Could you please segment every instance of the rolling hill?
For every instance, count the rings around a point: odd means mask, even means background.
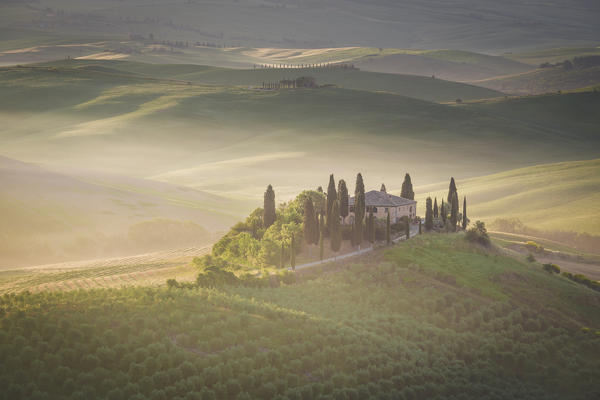
[[[369,185],[378,186],[383,180],[391,188],[398,187],[405,171],[410,171],[417,184],[445,180],[448,176],[467,177],[545,162],[549,159],[566,160],[596,156],[598,114],[590,111],[598,107],[600,94],[592,92],[475,102],[458,106],[433,103],[388,93],[332,88],[271,91],[169,80],[94,65],[88,68],[42,67],[0,69],[0,105],[4,126],[0,141],[4,155],[25,161],[91,169],[162,180],[233,197],[260,198],[268,181],[278,188],[278,194],[285,198],[324,179],[330,171],[349,179],[361,170]],[[197,67],[181,66],[179,78],[190,68],[195,72]],[[358,165],[352,154],[362,154]]]
[[[472,221],[482,219],[489,223],[500,218],[519,218],[525,225],[543,230],[585,232],[596,235],[600,234],[600,159],[585,161],[577,161],[538,165],[470,179],[457,179],[460,196],[466,195],[468,199],[468,213]],[[439,202],[447,196],[448,182],[416,188],[421,208],[427,196],[436,196]]]
[[[2,190],[0,194],[0,214],[3,222],[0,231],[0,267],[128,254],[211,243],[215,233],[225,230],[247,211],[247,206],[239,202],[191,189],[148,180],[129,178],[125,176],[87,172],[80,170],[77,174],[53,171],[0,156],[0,177],[2,181]]]
[[[489,0],[474,2],[470,0],[455,0],[443,2],[432,0],[412,0],[400,2],[334,0],[326,3],[295,0],[257,2],[248,0],[216,2],[205,0],[186,1],[172,0],[157,2],[146,0],[133,1],[91,0],[28,0],[1,2],[0,25],[6,29],[27,29],[44,33],[93,36],[110,35],[139,35],[147,37],[151,34],[158,40],[182,41],[260,47],[299,48],[362,46],[400,48],[443,48],[502,52],[544,47],[596,43],[600,31],[597,23],[599,11],[595,3],[585,0],[558,0],[552,3],[541,1],[503,3]]]

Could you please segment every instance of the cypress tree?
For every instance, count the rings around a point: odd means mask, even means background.
[[[430,232],[433,228],[433,218],[434,212],[432,208],[432,201],[430,196],[426,199],[426,203],[425,224],[425,229]]]
[[[452,198],[451,209],[451,216],[450,221],[454,230],[456,230],[457,221],[458,215],[459,205],[457,193],[454,193]]]
[[[351,227],[351,232],[350,239],[351,247],[355,247],[356,245],[356,237],[355,228],[355,224],[352,224]]]
[[[455,181],[453,177],[451,177],[451,181],[450,181],[448,194],[447,199],[447,201],[450,205],[452,202],[452,198],[455,193],[457,193],[457,189],[455,183]]]
[[[419,228],[418,234],[421,235],[422,233],[422,221],[420,217],[418,218]]]
[[[410,237],[410,219],[407,218],[406,222],[405,231],[406,239],[407,241]]]
[[[414,193],[412,184],[410,176],[408,173],[406,173],[404,181],[402,185],[401,193],[401,197],[412,200],[414,200]]]
[[[339,201],[335,200],[332,207],[331,219],[329,227],[330,231],[330,241],[332,252],[336,253],[340,250],[341,244],[341,233],[339,221],[340,217],[339,210]]]
[[[318,212],[315,212],[315,229],[316,233],[314,239],[314,243],[315,245],[318,244],[322,233],[321,230],[319,214]]]
[[[338,199],[340,203],[340,216],[342,217],[342,221],[345,222],[345,218],[349,215],[349,199],[347,187],[345,182],[343,179],[338,182]]]
[[[374,243],[375,239],[375,228],[374,224],[375,220],[372,209],[369,214],[368,220],[367,231],[367,236],[370,243]]]
[[[434,218],[438,218],[439,216],[437,200],[437,196],[434,201],[433,210],[433,216]]]
[[[382,183],[380,190],[382,192],[387,193],[386,187],[385,184]]]
[[[360,246],[362,242],[363,224],[365,213],[365,190],[363,180],[361,173],[357,174],[355,189],[355,200],[354,204],[355,220],[355,226],[356,244]]]
[[[319,229],[320,233],[319,238],[319,256],[321,261],[323,260],[324,256],[324,228],[325,230],[323,216],[321,213],[319,223]]]
[[[445,225],[447,217],[447,212],[445,204],[443,199],[442,198],[442,203],[440,209],[441,217],[444,224]]]
[[[468,222],[467,215],[466,196],[464,196],[463,205],[462,225],[462,229],[466,229],[467,225],[468,225],[467,220]]]
[[[285,259],[284,256],[285,252],[284,245],[284,241],[282,240],[281,244],[280,261],[280,268],[284,269],[284,263]]]
[[[327,217],[327,225],[329,229],[331,229],[330,225],[330,221],[333,204],[337,199],[337,195],[335,183],[334,176],[335,175],[331,174],[327,191],[327,211],[326,209]]]
[[[389,245],[391,244],[391,230],[390,217],[390,213],[387,214],[386,223],[386,244]]]
[[[290,263],[293,270],[295,270],[296,263],[295,258],[295,247],[294,236],[292,232],[291,239],[291,244],[290,253],[291,251],[290,258]]]
[[[265,229],[267,229],[274,223],[276,219],[275,204],[275,194],[273,190],[272,185],[268,185],[267,189],[264,194],[263,222]]]
[[[310,245],[314,243],[318,234],[317,227],[315,224],[315,215],[314,208],[311,198],[307,197],[304,204],[304,239],[307,245],[311,246]]]

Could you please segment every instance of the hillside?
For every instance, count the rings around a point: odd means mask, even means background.
[[[146,252],[175,247],[196,246],[212,242],[215,233],[226,229],[247,211],[245,204],[191,189],[148,180],[129,178],[124,176],[81,171],[76,174],[51,171],[38,166],[0,157],[0,176],[2,187],[0,194],[0,215],[3,222],[0,228],[0,267],[21,265]]]
[[[249,0],[217,2],[204,0],[188,1],[170,0],[159,2],[144,0],[135,1],[89,0],[78,1],[68,0],[17,1],[1,2],[0,24],[4,29],[29,30],[32,35],[37,31],[43,33],[95,36],[140,35],[147,37],[151,34],[158,40],[208,42],[213,44],[260,47],[303,48],[361,46],[400,48],[440,48],[493,51],[498,52],[596,42],[600,31],[597,23],[599,11],[595,3],[585,0],[558,0],[552,3],[540,1],[503,3],[489,0],[474,2],[470,0],[456,0],[443,2],[426,0],[360,2],[345,0],[335,0],[325,3],[294,0],[257,2]]]
[[[426,77],[394,74],[377,73],[348,69],[306,68],[272,69],[232,69],[182,64],[153,64],[123,61],[97,60],[72,60],[47,63],[41,65],[62,68],[70,68],[101,71],[120,71],[160,79],[174,79],[182,81],[223,86],[244,86],[261,87],[263,82],[273,82],[303,76],[313,76],[319,84],[331,84],[343,88],[370,91],[383,91],[423,100],[438,102],[450,102],[459,98],[463,100],[473,100],[498,97],[504,95],[499,92],[475,86]]]
[[[566,70],[561,66],[554,66],[556,67],[541,68],[530,72],[475,81],[473,83],[477,85],[511,94],[521,95],[534,94],[571,90],[596,86],[600,85],[600,66],[581,69],[574,69]]]
[[[499,218],[519,218],[525,225],[544,230],[585,232],[596,235],[600,234],[600,159],[585,161],[577,161],[538,165],[470,179],[456,179],[460,196],[466,195],[468,199],[468,213],[471,220],[480,219],[491,222]],[[418,187],[416,191],[422,207],[427,196],[437,196],[439,202],[447,196],[448,182],[438,184]]]
[[[388,93],[332,88],[271,91],[255,90],[244,87],[196,84],[152,78],[112,69],[47,67],[32,68],[5,68],[0,71],[0,105],[4,126],[0,141],[4,155],[30,162],[90,169],[161,180],[232,197],[260,199],[266,183],[273,183],[281,199],[285,199],[301,190],[323,180],[331,171],[340,177],[351,177],[360,169],[369,184],[376,188],[383,181],[392,189],[399,186],[404,172],[409,171],[417,184],[447,179],[447,169],[451,164],[453,175],[465,177],[545,162],[550,158],[560,160],[596,156],[598,115],[593,111],[600,101],[600,94],[591,92],[470,103],[459,106],[437,104]],[[347,154],[363,154],[360,166]]]
[[[533,399],[585,399],[600,393],[599,361],[596,353],[600,315],[600,295],[590,289],[498,253],[467,245],[459,235],[421,236],[392,249],[330,268],[328,274],[312,273],[290,277],[295,283],[266,288],[224,286],[211,289],[112,289],[13,295],[1,297],[0,337],[5,345],[1,375],[11,383],[0,394],[3,399],[31,398],[42,392],[52,396],[73,393],[95,396],[141,398],[174,398],[181,396],[207,398],[344,398],[393,397],[442,399],[455,397],[456,392],[467,398],[495,397]],[[28,385],[20,384],[17,377],[26,374],[32,378]]]

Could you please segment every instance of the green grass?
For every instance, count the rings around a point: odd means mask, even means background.
[[[268,288],[234,287],[187,289],[141,288],[88,290],[92,282],[78,281],[61,289],[0,297],[0,337],[3,344],[4,360],[0,375],[7,383],[0,399],[34,397],[39,392],[54,396],[85,393],[96,396],[233,398],[242,392],[245,398],[271,398],[275,396],[329,398],[333,397],[378,398],[386,396],[446,399],[458,392],[472,399],[484,392],[499,397],[538,399],[581,399],[599,391],[597,347],[600,324],[600,294],[564,278],[544,272],[539,265],[520,263],[495,251],[467,244],[461,235],[424,235],[383,251],[327,268],[327,273],[312,271],[298,275],[296,283]],[[19,378],[26,371],[32,382],[24,386]],[[567,365],[571,368],[551,368],[555,365]]]
[[[546,62],[551,63],[555,63],[573,59],[575,57],[595,55],[600,55],[600,46],[580,47],[573,46],[571,47],[566,47],[552,48],[508,54],[505,57],[521,62],[537,66]]]
[[[460,198],[466,194],[468,201],[468,214],[471,220],[480,219],[491,222],[499,218],[519,218],[525,225],[544,230],[566,230],[600,235],[600,196],[600,160],[596,160],[556,163],[518,169],[476,178],[457,180]],[[420,201],[429,195],[438,197],[438,205],[447,194],[447,183],[424,187],[418,190]],[[422,200],[419,205],[425,204]]]

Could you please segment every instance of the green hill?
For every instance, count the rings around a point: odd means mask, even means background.
[[[560,276],[552,275],[535,266],[510,259],[498,253],[467,245],[460,235],[421,236],[396,247],[330,269],[326,275],[315,272],[287,277],[289,284],[265,288],[223,286],[211,289],[108,289],[1,296],[0,335],[4,355],[0,375],[7,385],[0,395],[3,399],[68,396],[148,398],[379,398],[459,398],[585,399],[600,393],[599,360],[597,356],[600,322],[600,294]],[[26,375],[31,378],[27,383],[18,378]]]
[[[284,199],[322,180],[331,172],[347,180],[361,170],[369,187],[379,187],[382,180],[392,190],[399,187],[404,172],[410,171],[417,184],[447,180],[449,167],[455,176],[472,176],[555,160],[596,157],[598,114],[592,111],[598,107],[600,93],[590,92],[469,103],[458,106],[438,104],[388,93],[334,88],[263,91],[245,87],[187,83],[131,74],[135,71],[115,71],[94,69],[89,68],[33,67],[0,69],[0,102],[4,127],[0,142],[4,155],[26,161],[90,169],[163,180],[234,197],[261,198],[266,182],[276,186],[279,199]],[[178,66],[180,77],[196,67]],[[353,153],[362,155],[358,165]]]
[[[585,232],[596,235],[600,234],[600,160],[566,162],[538,165],[470,179],[457,179],[460,196],[466,195],[468,199],[468,213],[471,220],[480,219],[490,222],[500,218],[519,218],[525,225],[544,230]],[[429,195],[438,197],[438,201],[447,195],[447,182],[416,188],[420,201]]]
[[[475,86],[426,77],[369,72],[347,69],[306,68],[280,69],[233,69],[181,64],[153,64],[123,61],[93,60],[73,60],[42,64],[61,68],[92,69],[100,71],[121,71],[161,79],[174,79],[196,83],[227,86],[231,85],[261,87],[263,82],[278,82],[284,79],[293,79],[303,76],[311,76],[316,78],[318,84],[332,84],[342,88],[370,91],[384,91],[410,97],[429,101],[444,102],[454,101],[458,98],[465,100],[472,100],[502,96],[499,92]]]

